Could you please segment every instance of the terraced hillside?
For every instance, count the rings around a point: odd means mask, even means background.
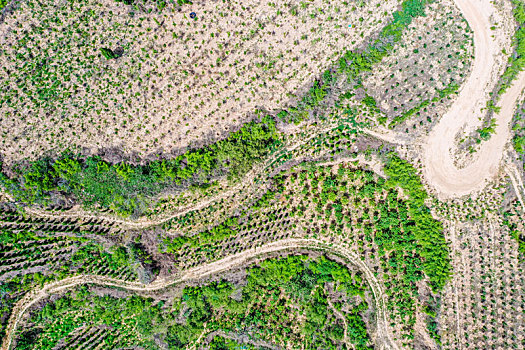
[[[297,2],[115,0],[64,1],[12,0],[0,4],[1,80],[6,87],[0,96],[1,161],[0,184],[0,332],[3,350],[18,349],[489,349],[523,348],[523,276],[525,189],[520,160],[520,108],[524,96],[525,74],[522,70],[523,8],[517,1],[459,0],[352,1],[309,0]],[[468,136],[493,119],[488,136],[465,154]]]
[[[108,276],[125,280],[137,280],[138,268],[138,257],[134,257],[132,251],[121,246],[113,245],[112,249],[104,249],[102,243],[108,239],[103,237],[118,235],[118,231],[113,228],[113,224],[101,220],[41,219],[32,218],[22,214],[4,205],[0,219],[1,234],[0,251],[0,280],[2,287],[1,333],[5,336],[5,328],[14,304],[23,297],[26,292],[39,287],[45,283],[60,280],[66,277],[85,274],[94,274]]]

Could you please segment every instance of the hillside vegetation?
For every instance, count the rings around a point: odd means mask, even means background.
[[[155,299],[128,295],[112,296],[110,291],[93,294],[93,287],[85,287],[69,292],[32,313],[29,326],[17,336],[16,349],[54,349],[57,345],[72,349],[102,345],[111,348],[133,347],[138,346],[149,349],[182,349],[192,344],[202,344],[211,349],[221,349],[220,345],[227,342],[236,348],[242,344],[254,342],[279,345],[287,348],[300,346],[306,349],[338,349],[348,344],[360,350],[372,349],[368,328],[363,316],[371,311],[365,299],[368,288],[360,273],[323,256],[315,258],[300,255],[281,258],[271,258],[243,271],[244,278],[231,282],[217,277],[216,281],[184,286],[179,295],[169,300],[162,296]]]

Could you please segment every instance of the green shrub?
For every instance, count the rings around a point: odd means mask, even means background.
[[[112,59],[116,59],[118,57],[111,49],[107,48],[101,48],[100,50],[102,54],[105,58],[109,60]]]
[[[496,96],[499,96],[505,92],[520,72],[525,69],[525,3],[521,0],[512,0],[513,9],[513,13],[516,23],[516,32],[513,39],[513,45],[515,49],[513,53],[509,58],[506,69],[500,81],[500,86]]]
[[[489,125],[485,126],[480,129],[477,130],[477,131],[479,135],[482,140],[486,140],[490,139],[491,135],[495,132],[496,124],[496,119],[491,117]]]
[[[513,140],[514,147],[517,153],[525,153],[525,136],[516,136]]]

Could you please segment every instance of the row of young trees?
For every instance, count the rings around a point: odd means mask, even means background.
[[[394,118],[390,126],[392,127],[403,122],[429,105],[434,102],[436,102],[458,91],[459,87],[458,83],[452,83],[442,89],[437,90],[438,95],[429,100],[425,100],[416,106],[404,112],[400,115],[395,117]]]
[[[182,235],[172,239],[168,237],[164,238],[165,250],[166,253],[178,253],[181,248],[186,245],[190,248],[202,247],[208,244],[219,242],[238,233],[237,229],[238,223],[238,217],[233,217],[227,219],[220,224],[202,232],[191,236]]]
[[[189,0],[153,0],[159,10],[161,10],[165,7],[170,3],[173,4],[177,3],[176,4],[180,6],[187,4],[191,4],[193,3]],[[114,0],[117,2],[121,2],[127,5],[135,5],[143,3],[146,3],[152,0]]]

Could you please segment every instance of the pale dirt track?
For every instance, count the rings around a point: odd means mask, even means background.
[[[376,303],[377,321],[377,337],[376,346],[380,349],[398,349],[389,330],[386,312],[386,298],[381,286],[372,272],[353,252],[341,246],[333,245],[328,245],[322,241],[310,239],[287,239],[274,242],[227,257],[215,262],[189,269],[180,275],[166,280],[157,280],[149,284],[143,284],[94,275],[80,275],[44,285],[41,289],[32,291],[27,294],[15,305],[7,326],[6,335],[3,340],[1,350],[9,350],[17,327],[20,321],[29,308],[52,294],[57,293],[85,284],[94,284],[109,287],[117,287],[136,292],[154,292],[176,284],[205,277],[225,271],[241,265],[256,257],[271,253],[302,248],[325,251],[340,256],[361,270],[364,274],[372,292]]]
[[[496,131],[489,140],[484,142],[476,153],[474,161],[460,170],[454,165],[452,152],[455,148],[455,138],[458,132],[465,126],[469,129],[472,125],[476,125],[481,114],[480,109],[485,106],[487,99],[487,92],[493,88],[496,82],[494,76],[498,71],[495,59],[501,54],[502,47],[495,38],[498,33],[490,29],[492,25],[489,20],[495,10],[494,5],[487,0],[455,0],[457,5],[465,17],[474,33],[474,41],[475,53],[471,74],[467,81],[462,88],[456,101],[431,132],[424,146],[424,174],[429,184],[435,187],[441,197],[456,197],[468,194],[482,189],[488,180],[494,177],[498,172],[504,149],[510,135],[509,123],[512,118],[515,107],[525,86],[525,72],[521,72],[514,84],[502,95],[498,104],[501,108],[500,112],[496,114],[497,124]]]

